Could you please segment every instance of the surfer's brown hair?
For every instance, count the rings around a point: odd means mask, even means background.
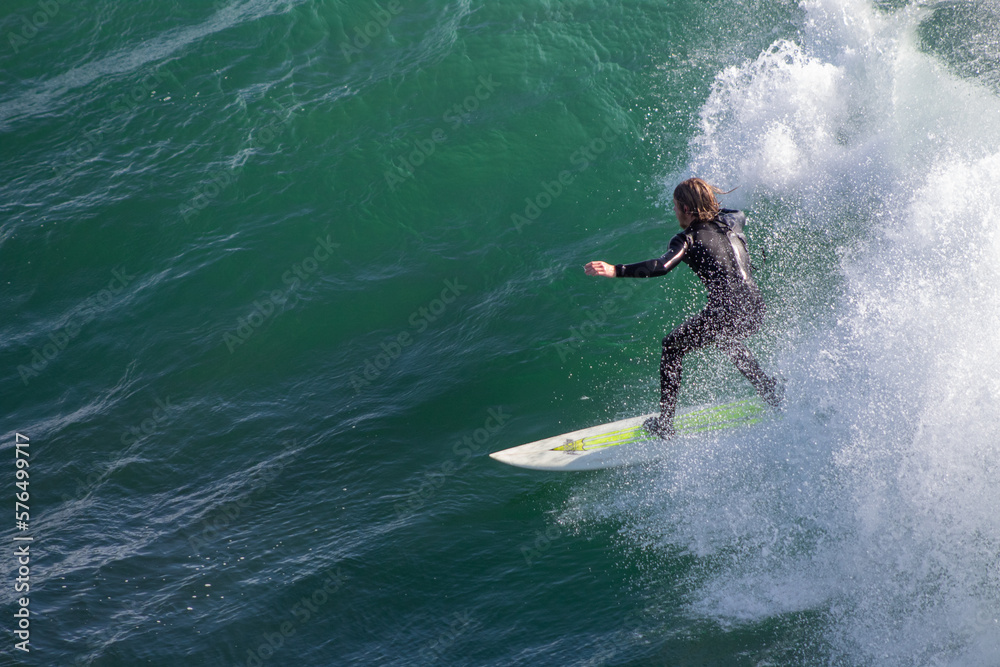
[[[677,185],[673,193],[673,197],[680,206],[682,210],[692,214],[694,220],[706,221],[714,219],[718,215],[720,208],[716,195],[727,194],[733,190],[725,191],[699,178],[690,178]]]

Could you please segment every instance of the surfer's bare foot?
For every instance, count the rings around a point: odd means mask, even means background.
[[[657,438],[665,440],[671,438],[675,433],[673,426],[661,417],[651,417],[644,421],[643,428],[650,434]]]

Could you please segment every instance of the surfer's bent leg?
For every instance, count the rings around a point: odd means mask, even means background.
[[[719,340],[719,346],[730,358],[743,375],[747,378],[764,401],[773,407],[777,407],[782,402],[783,392],[777,380],[766,375],[749,349],[741,342],[735,339]]]
[[[671,431],[682,375],[682,360],[684,355],[714,342],[723,329],[719,320],[706,310],[685,322],[663,339],[660,370],[661,384],[660,417],[661,427],[667,432]]]
[[[747,378],[764,401],[773,407],[778,407],[783,399],[783,388],[776,379],[768,376],[762,369],[752,353],[741,341],[759,331],[763,323],[765,309],[763,301],[758,298],[744,301],[741,308],[733,308],[733,335],[719,337],[719,346],[730,358],[743,375]]]

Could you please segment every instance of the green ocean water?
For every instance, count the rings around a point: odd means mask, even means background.
[[[996,346],[1000,191],[1000,58],[994,1],[870,3],[855,0],[675,2],[414,2],[223,0],[215,3],[6,2],[0,16],[0,324],[1,416],[8,507],[25,496],[29,520],[5,524],[2,665],[988,665],[1000,664],[997,497],[1000,356]],[[674,447],[654,466],[553,476],[501,466],[487,452],[656,409],[660,338],[705,304],[701,283],[684,267],[656,281],[605,281],[583,275],[586,261],[632,262],[660,255],[677,228],[669,198],[676,182],[695,173],[733,191],[722,203],[749,212],[748,235],[769,318],[751,348],[788,385],[785,418],[744,431],[712,434]],[[686,359],[681,404],[690,407],[747,397],[752,390],[722,355],[710,349]]]

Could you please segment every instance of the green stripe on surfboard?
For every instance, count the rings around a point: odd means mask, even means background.
[[[677,434],[682,435],[749,425],[759,422],[768,410],[758,397],[722,405],[686,413],[675,417],[674,426]],[[641,425],[575,440],[554,448],[553,451],[586,451],[648,440],[653,437]]]

